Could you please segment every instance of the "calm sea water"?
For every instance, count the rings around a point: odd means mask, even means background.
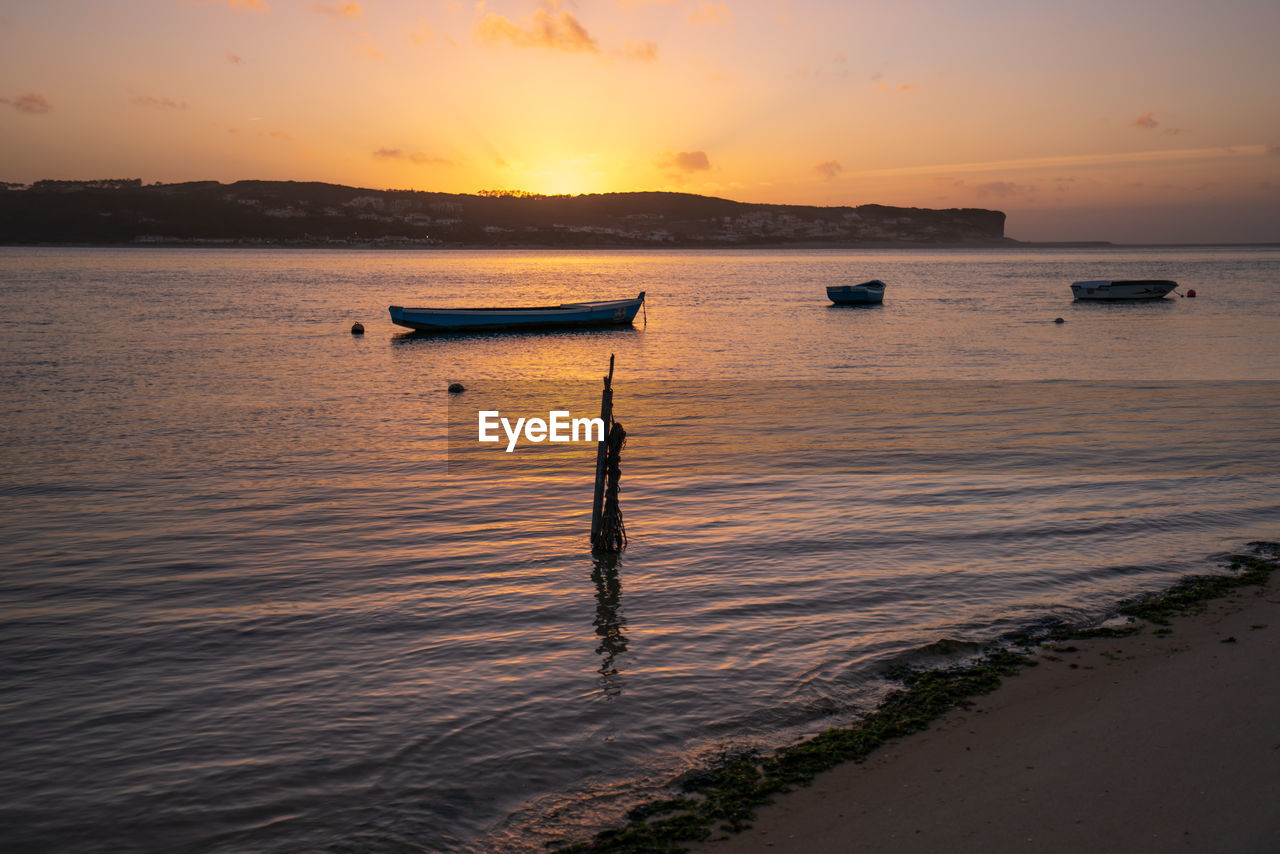
[[[984,643],[1015,629],[1105,618],[1116,601],[1219,566],[1222,554],[1280,534],[1280,250],[636,252],[615,253],[0,249],[0,385],[4,395],[0,497],[0,848],[28,851],[523,851],[586,836],[690,766],[731,748],[773,746],[854,718],[880,697],[883,665],[941,637]],[[593,412],[610,354],[617,354],[616,412],[631,434],[623,459],[622,506],[632,544],[617,561],[594,560],[587,543],[594,450],[586,445],[530,446],[508,456],[468,440],[476,410]],[[647,313],[632,330],[439,337],[404,336],[386,318],[387,304],[527,304],[628,296],[648,291]],[[1071,280],[1109,277],[1174,278],[1198,297],[1121,305],[1071,303]],[[824,285],[877,277],[890,284],[882,307],[829,307]],[[470,390],[451,402],[444,388],[457,380]]]

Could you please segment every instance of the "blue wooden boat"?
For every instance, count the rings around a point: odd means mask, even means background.
[[[645,293],[641,291],[637,298],[620,300],[567,303],[554,306],[470,308],[438,308],[389,306],[392,323],[418,331],[441,332],[528,329],[622,325],[631,324],[644,302]]]
[[[883,301],[886,284],[879,280],[872,280],[858,285],[828,286],[827,293],[830,300],[837,305],[879,303]]]

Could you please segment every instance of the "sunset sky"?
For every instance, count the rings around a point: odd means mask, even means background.
[[[0,0],[0,180],[25,183],[42,178],[140,178],[144,181],[279,179],[466,193],[498,188],[551,194],[672,189],[753,202],[996,208],[1008,212],[1007,234],[1025,240],[1110,240],[1122,242],[1280,241],[1280,1],[1117,0],[1073,2],[916,0],[825,2],[806,0],[364,0],[119,0],[98,3]]]

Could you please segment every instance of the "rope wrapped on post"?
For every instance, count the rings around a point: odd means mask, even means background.
[[[618,498],[620,474],[620,453],[626,442],[626,432],[620,423],[614,421],[606,441],[605,475],[606,483],[600,529],[592,547],[599,550],[613,552],[621,551],[628,543]]]

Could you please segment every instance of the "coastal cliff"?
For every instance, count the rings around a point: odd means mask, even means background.
[[[0,192],[0,243],[15,244],[227,244],[387,246],[720,247],[785,246],[939,246],[1004,244],[1004,212],[980,209],[939,210],[868,205],[836,207],[754,204],[683,193],[649,192],[548,196],[514,192],[490,192],[468,195],[399,190],[375,190],[312,182],[241,181],[225,185],[215,181],[144,185],[139,179],[90,181],[39,181],[28,186],[8,184]]]

